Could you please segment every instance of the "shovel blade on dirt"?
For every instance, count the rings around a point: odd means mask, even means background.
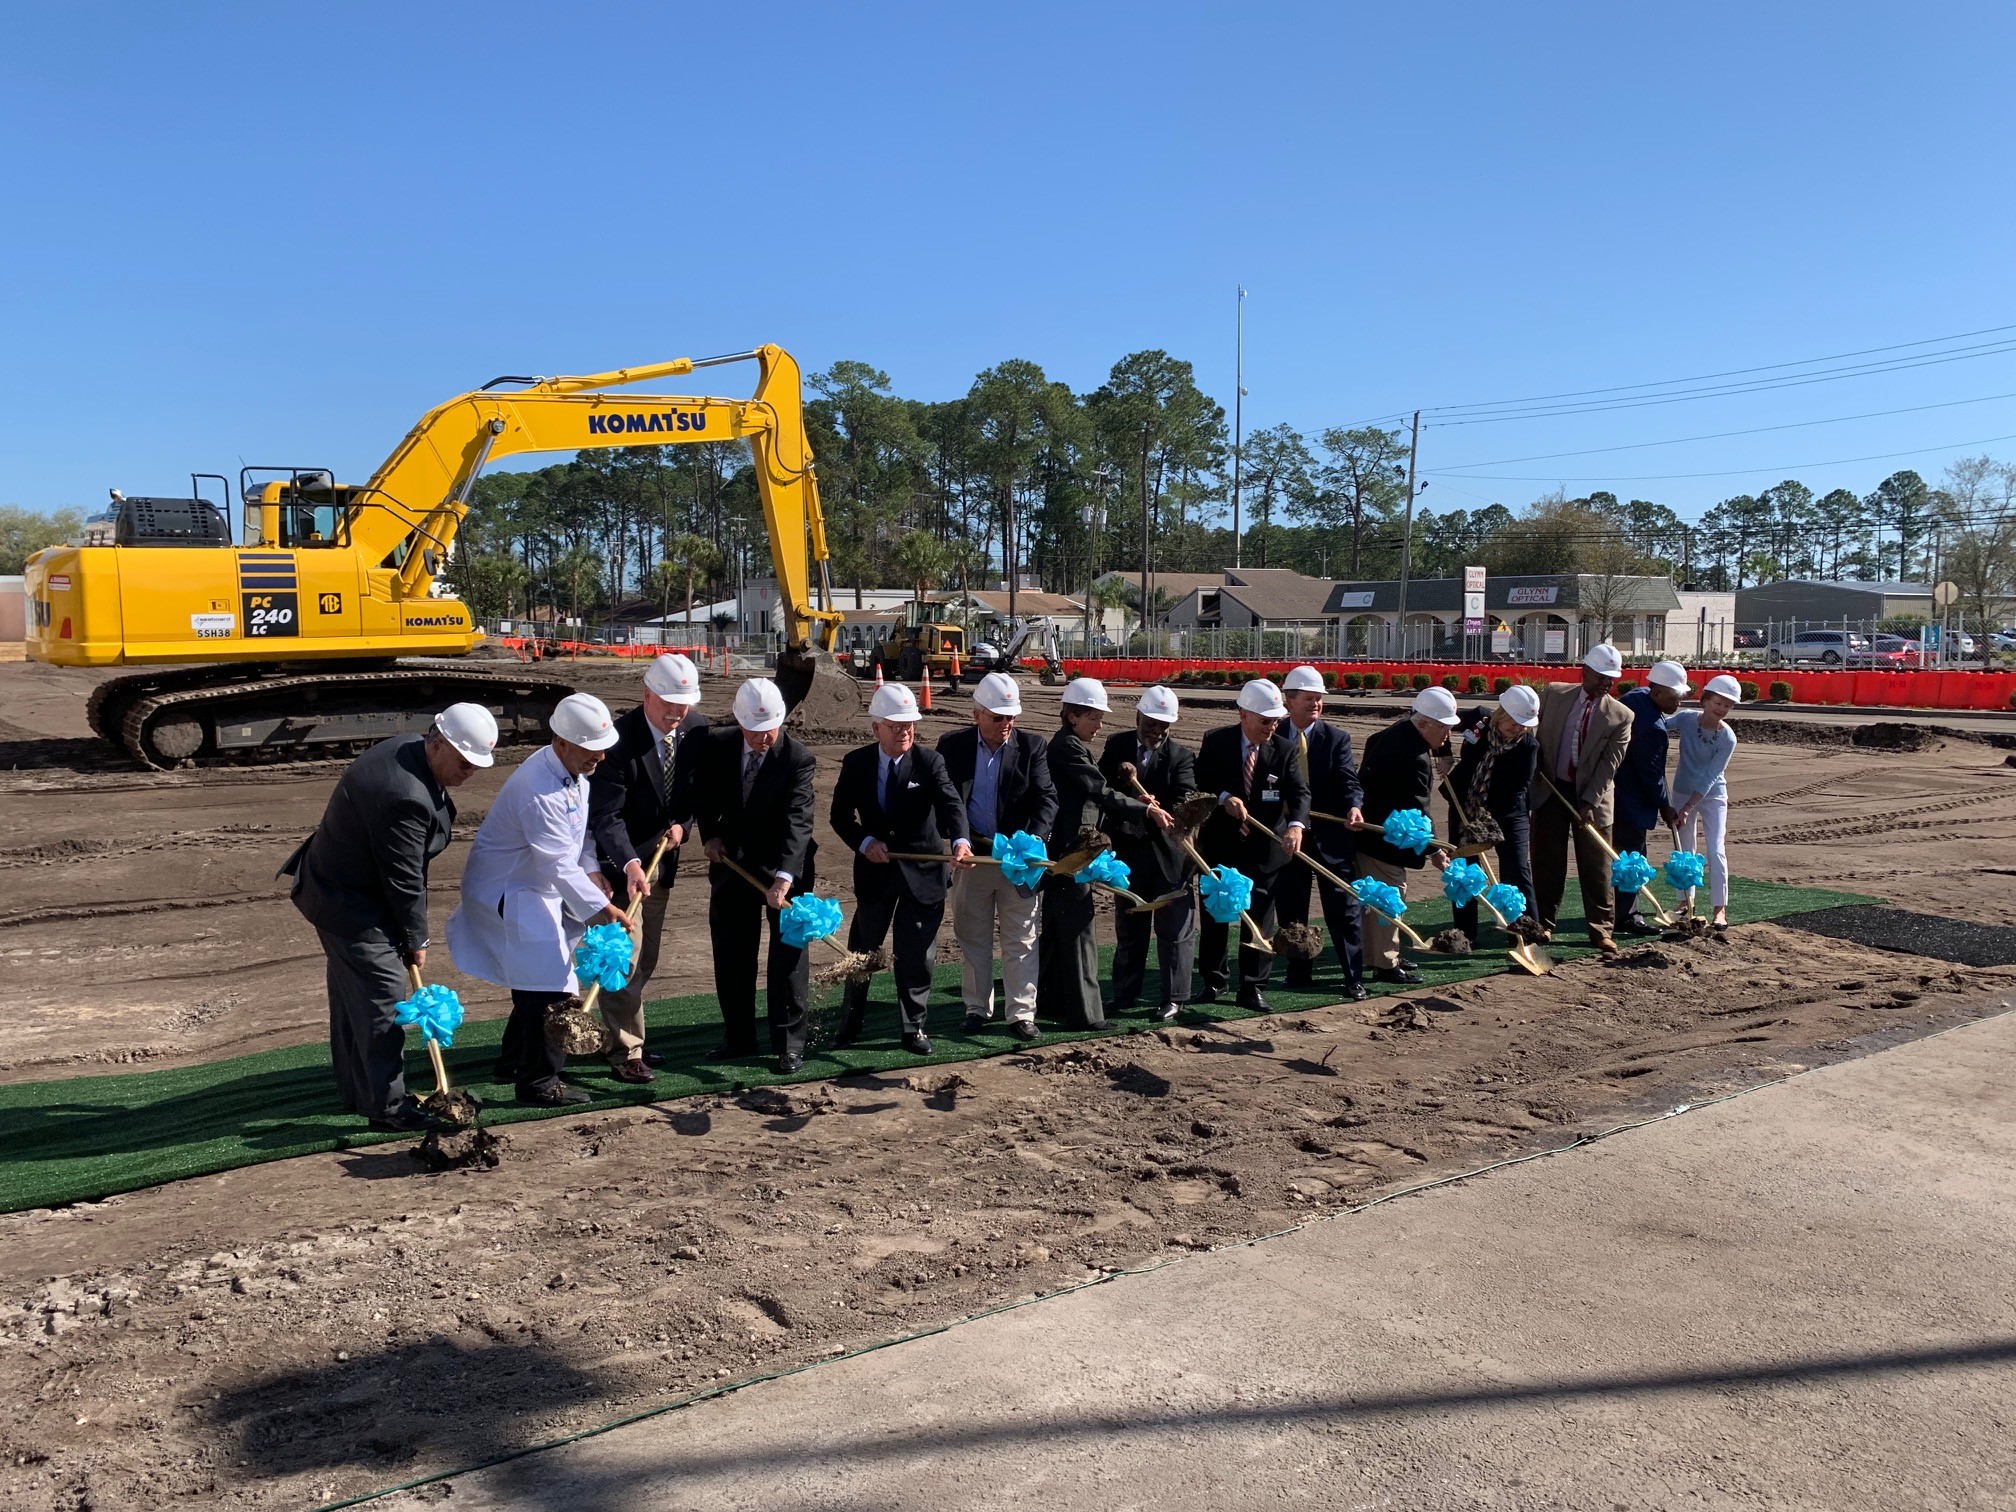
[[[1549,975],[1554,968],[1554,962],[1544,948],[1531,942],[1516,942],[1507,950],[1508,959],[1516,969],[1533,976]]]

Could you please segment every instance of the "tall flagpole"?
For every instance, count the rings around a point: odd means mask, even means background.
[[[1242,402],[1246,392],[1243,386],[1243,304],[1248,292],[1240,285],[1237,292],[1237,339],[1235,369],[1235,431],[1232,484],[1234,568],[1242,566],[1241,496],[1241,455],[1243,440],[1243,423]]]

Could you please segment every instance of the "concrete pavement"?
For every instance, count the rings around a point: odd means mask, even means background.
[[[1426,1509],[2007,1508],[2016,1500],[2016,1093],[2016,1015],[2007,1015],[1613,1137],[1592,1146],[1001,1314],[654,1418],[378,1505],[582,1512],[652,1509],[1232,1508],[1283,1506]]]

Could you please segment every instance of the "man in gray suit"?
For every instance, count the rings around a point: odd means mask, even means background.
[[[327,961],[332,1065],[345,1108],[366,1117],[374,1129],[418,1132],[437,1126],[404,1090],[405,1029],[394,1020],[395,1005],[412,992],[407,967],[424,968],[429,940],[426,899],[428,865],[449,843],[456,810],[448,791],[492,764],[498,726],[487,709],[464,702],[442,711],[429,734],[394,736],[357,758],[340,778],[319,825],[280,869],[293,878],[292,901],[318,932]]]

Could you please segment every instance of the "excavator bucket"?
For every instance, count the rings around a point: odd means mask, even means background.
[[[801,652],[786,651],[779,654],[775,679],[790,711],[789,724],[800,735],[810,732],[837,732],[856,739],[863,734],[864,702],[859,681],[839,668],[830,653],[812,648]]]

